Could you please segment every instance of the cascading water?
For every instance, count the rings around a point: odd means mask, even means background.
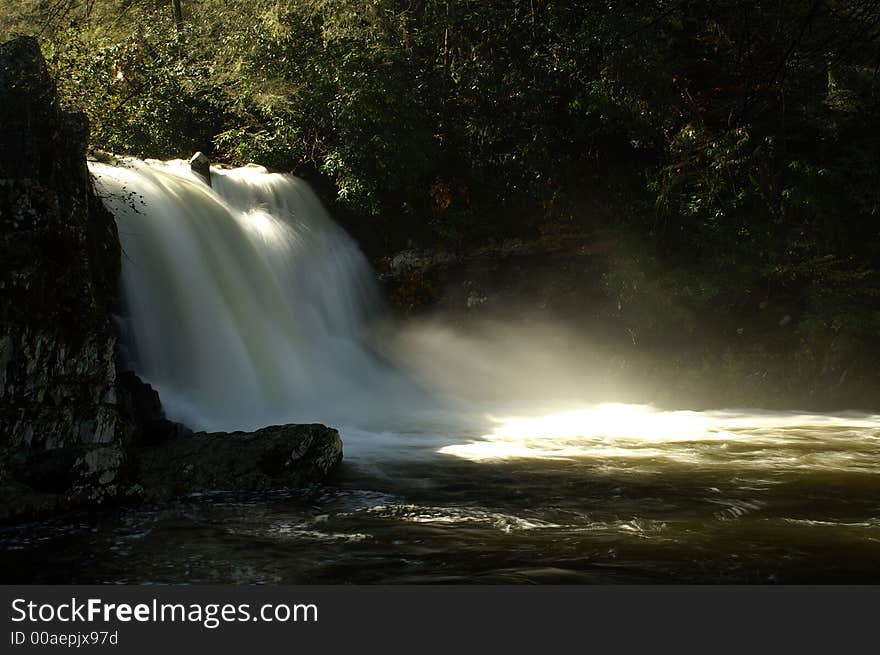
[[[129,354],[137,371],[158,389],[170,417],[199,429],[252,429],[276,422],[345,422],[353,416],[368,417],[375,407],[375,398],[406,395],[412,390],[364,344],[369,321],[379,310],[379,296],[368,263],[351,238],[331,220],[313,192],[302,180],[253,166],[235,169],[214,168],[211,188],[182,161],[167,162],[124,160],[121,165],[89,164],[103,197],[117,218],[123,254],[122,272]]]

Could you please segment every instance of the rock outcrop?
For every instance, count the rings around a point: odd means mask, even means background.
[[[249,490],[305,484],[326,475],[341,460],[341,442],[335,430],[321,426],[276,426],[252,434],[200,435],[166,419],[157,393],[130,372],[117,372],[117,340],[111,320],[119,281],[121,251],[114,219],[96,194],[85,162],[90,127],[84,114],[65,111],[58,102],[55,87],[36,41],[22,36],[0,46],[0,521],[18,521],[73,508],[218,489]]]
[[[205,491],[259,491],[300,486],[326,478],[342,461],[342,441],[337,430],[319,424],[270,426],[253,432],[213,433],[197,433],[158,445],[132,450],[132,460],[138,469],[136,476],[146,498],[153,500],[164,500],[171,497]]]
[[[28,513],[27,508],[48,510],[67,481],[64,504],[75,504],[82,493],[99,502],[126,493],[119,484],[103,482],[110,476],[94,467],[101,458],[104,466],[123,465],[122,445],[129,430],[119,413],[116,383],[116,340],[110,320],[119,273],[120,252],[115,223],[94,192],[85,159],[89,130],[85,115],[64,111],[59,105],[53,83],[35,40],[21,37],[0,46],[0,296],[0,503]],[[74,471],[81,471],[85,477],[75,480]],[[85,458],[91,448],[98,454]],[[0,515],[16,511],[7,508]]]

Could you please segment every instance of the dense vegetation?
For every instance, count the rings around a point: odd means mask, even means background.
[[[449,248],[517,236],[574,234],[616,240],[615,261],[603,279],[610,299],[631,325],[660,324],[687,334],[708,315],[733,337],[750,315],[759,333],[752,349],[770,349],[814,375],[844,376],[855,369],[874,375],[880,335],[880,77],[880,6],[868,0],[673,1],[431,0],[7,0],[0,12],[0,33],[37,33],[68,104],[90,115],[94,148],[151,157],[187,156],[199,148],[228,163],[253,161],[310,176],[351,220],[369,223],[390,249],[410,241]]]

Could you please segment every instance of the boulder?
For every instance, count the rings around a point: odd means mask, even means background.
[[[212,185],[211,179],[210,162],[209,158],[201,152],[196,152],[189,161],[189,163],[191,170],[203,178],[208,186]]]
[[[210,433],[197,433],[155,446],[139,448],[133,451],[138,481],[143,488],[145,497],[152,500],[165,500],[175,496],[214,491],[262,491],[284,488],[294,488],[323,480],[332,473],[342,460],[342,441],[337,430],[319,424],[269,426],[254,432]]]

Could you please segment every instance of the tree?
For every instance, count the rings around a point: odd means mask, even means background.
[[[181,0],[172,0],[172,14],[178,36],[182,33],[183,29],[183,15],[182,11]]]

